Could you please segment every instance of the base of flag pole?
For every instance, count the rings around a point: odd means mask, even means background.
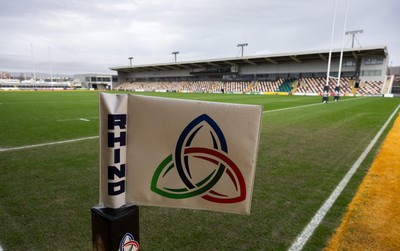
[[[124,248],[128,248],[128,250],[139,250],[139,208],[135,205],[125,205],[117,209],[108,208],[97,206],[92,207],[91,211],[92,225],[92,236],[93,250],[100,250],[111,251],[124,250]]]

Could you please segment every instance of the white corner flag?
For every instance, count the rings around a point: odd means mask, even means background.
[[[119,95],[100,93],[100,203],[107,207],[117,208],[128,202],[140,205],[148,205],[217,211],[244,214],[250,214],[251,202],[259,141],[262,112],[262,106],[195,101],[123,94]]]

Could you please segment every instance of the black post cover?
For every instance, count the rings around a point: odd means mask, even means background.
[[[124,250],[124,247],[129,247],[129,250],[139,250],[139,208],[135,205],[125,205],[117,209],[108,208],[97,206],[92,207],[91,211],[92,223],[92,236],[93,250],[100,250],[111,251]]]
[[[327,103],[329,99],[329,86],[324,86],[324,88],[322,96],[322,103]]]
[[[334,95],[334,102],[338,102],[340,97],[340,86],[336,86],[335,88]]]

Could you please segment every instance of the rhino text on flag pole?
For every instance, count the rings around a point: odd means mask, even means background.
[[[100,94],[99,114],[100,144],[100,205],[112,208],[119,208],[125,204],[125,200],[126,180],[125,176],[126,172],[126,159],[127,109],[127,95],[120,95]]]

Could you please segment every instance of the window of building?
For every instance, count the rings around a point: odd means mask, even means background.
[[[345,71],[341,73],[341,76],[344,77],[353,77],[357,74],[355,72],[351,71]]]
[[[365,65],[378,65],[383,64],[383,59],[379,58],[368,58],[366,59],[365,60]]]
[[[382,74],[382,70],[363,70],[361,73],[362,76],[381,76]]]
[[[344,67],[348,67],[355,66],[356,64],[355,60],[344,60],[342,66]]]

